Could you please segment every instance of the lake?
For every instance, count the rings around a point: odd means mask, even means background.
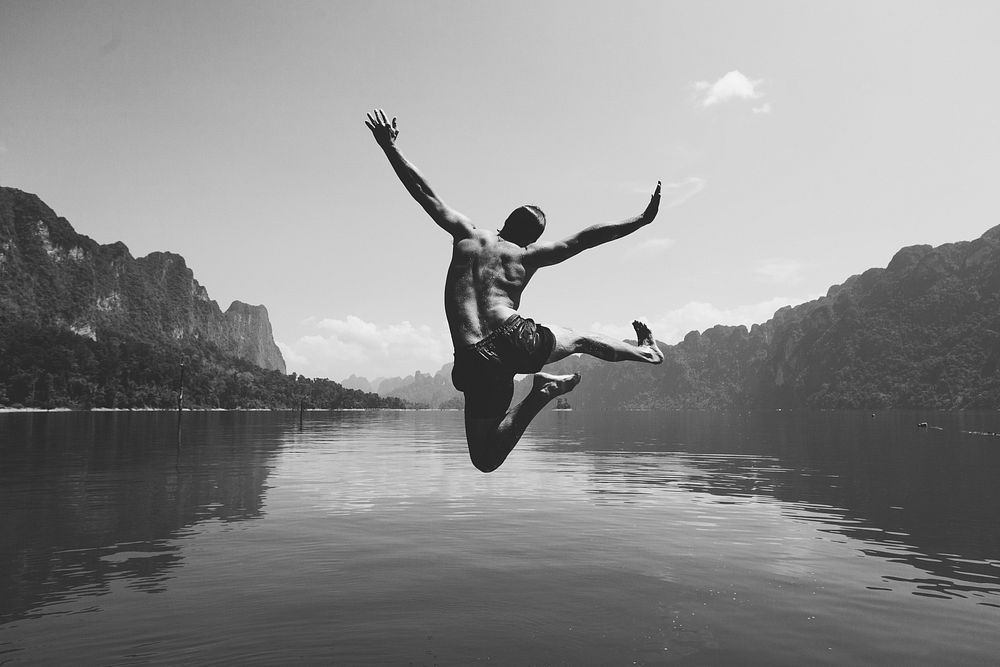
[[[461,412],[383,411],[294,413],[186,413],[179,433],[176,416],[168,413],[6,413],[0,422],[0,664],[277,664],[554,665],[710,664],[995,664],[1000,651],[1000,433],[1000,413],[798,411],[621,413],[543,412],[501,469],[485,476],[468,463]]]

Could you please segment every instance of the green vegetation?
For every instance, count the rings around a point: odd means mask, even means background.
[[[184,405],[191,408],[256,409],[298,409],[301,400],[304,407],[326,409],[404,407],[404,401],[345,388],[335,382],[265,370],[249,362],[224,354],[209,342],[187,341],[175,344],[137,339],[108,330],[98,330],[96,341],[55,326],[20,321],[0,325],[0,405],[11,407],[92,409],[97,408],[176,408],[182,362],[184,366]]]

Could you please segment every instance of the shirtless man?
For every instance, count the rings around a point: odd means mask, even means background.
[[[447,206],[394,144],[399,134],[395,117],[390,124],[382,110],[376,109],[365,122],[408,192],[453,239],[453,252],[445,283],[445,310],[455,351],[452,380],[456,388],[464,392],[466,433],[472,463],[483,472],[493,472],[503,463],[531,421],[549,401],[572,390],[580,382],[580,375],[555,375],[539,372],[543,366],[575,353],[584,353],[609,361],[633,361],[660,364],[664,358],[647,326],[635,320],[637,346],[596,333],[580,333],[558,326],[545,327],[520,316],[517,311],[524,288],[539,268],[557,264],[581,252],[631,233],[653,221],[659,208],[661,186],[659,182],[643,214],[619,222],[594,225],[558,242],[537,242],[545,226],[545,216],[537,206],[521,206],[512,212],[500,231],[477,229],[467,217]],[[510,408],[515,374],[534,374],[532,390],[522,402]]]

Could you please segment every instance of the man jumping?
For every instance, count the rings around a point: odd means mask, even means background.
[[[664,359],[647,325],[634,320],[637,346],[596,333],[580,333],[558,326],[545,327],[517,313],[523,290],[539,267],[556,265],[586,249],[623,237],[652,222],[658,212],[661,186],[659,181],[644,213],[620,222],[594,225],[559,242],[537,242],[545,226],[545,216],[537,206],[521,206],[511,213],[501,230],[489,231],[475,227],[467,217],[447,206],[395,146],[398,133],[396,118],[389,122],[382,110],[376,109],[365,122],[407,191],[453,239],[453,251],[445,282],[445,310],[456,355],[451,381],[465,395],[466,434],[472,463],[483,472],[493,472],[505,461],[531,421],[549,401],[572,390],[580,382],[580,375],[555,375],[539,372],[542,367],[576,353],[585,353],[607,361],[633,361],[660,364]],[[522,402],[510,408],[515,374],[534,374],[532,390]]]

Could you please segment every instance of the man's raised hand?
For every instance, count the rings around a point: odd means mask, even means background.
[[[399,133],[396,123],[395,116],[390,123],[381,109],[376,109],[371,113],[367,114],[366,126],[370,129],[377,143],[383,148],[391,147],[394,143]]]
[[[642,215],[643,221],[647,224],[653,221],[657,215],[661,196],[661,182],[658,181],[655,189],[650,201]]]

